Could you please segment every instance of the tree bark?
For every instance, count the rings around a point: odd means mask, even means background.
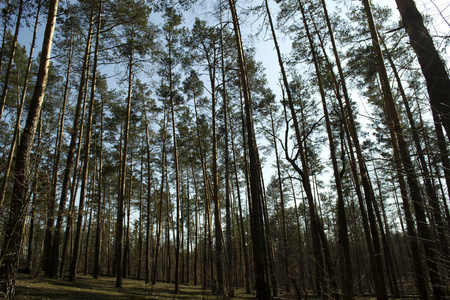
[[[419,234],[423,240],[424,253],[427,258],[427,265],[435,299],[445,299],[445,293],[441,285],[441,281],[435,255],[435,242],[431,234],[426,218],[424,208],[424,202],[421,195],[421,190],[409,153],[408,146],[405,139],[394,100],[392,95],[380,45],[377,30],[373,18],[370,6],[368,0],[362,0],[367,18],[377,65],[378,74],[380,79],[384,100],[385,112],[388,124],[393,132],[392,143],[394,148],[398,147],[400,157],[402,164],[402,169],[406,174],[408,184],[416,218]]]
[[[408,34],[413,48],[416,53],[419,62],[421,66],[422,72],[426,80],[427,88],[433,113],[441,122],[447,133],[447,142],[450,137],[450,79],[443,61],[440,57],[438,52],[434,45],[431,37],[423,22],[423,19],[416,6],[414,0],[396,0],[398,9],[402,18],[403,24]]]
[[[263,196],[261,182],[262,175],[260,172],[260,162],[253,123],[252,104],[250,93],[250,87],[248,82],[247,71],[238,18],[234,1],[229,0],[229,6],[232,16],[237,48],[241,82],[245,101],[246,126],[250,164],[251,203],[251,228],[253,243],[253,253],[256,287],[256,295],[258,299],[270,299],[270,294],[269,276],[266,272],[267,261],[266,244],[266,238],[264,230],[263,203]]]
[[[79,121],[80,117],[84,115],[84,108],[82,109],[84,97],[83,89],[85,88],[86,82],[86,77],[88,66],[89,56],[93,26],[93,13],[91,16],[88,32],[79,85],[78,90],[78,95],[70,142],[66,160],[66,165],[61,190],[61,195],[53,239],[50,259],[49,276],[53,278],[57,278],[57,272],[59,260],[59,256],[61,237],[61,232],[66,203],[69,189],[69,185],[72,167],[75,154],[75,150],[77,146]],[[70,72],[69,71],[66,75],[65,97],[67,97]],[[70,68],[72,57],[72,52],[70,52],[69,56],[68,71]],[[74,168],[77,169],[78,161],[78,157]],[[79,139],[81,142],[82,131],[81,129]],[[73,179],[76,179],[76,172],[74,171]],[[69,214],[68,216],[68,226],[69,224]],[[63,259],[65,254],[64,252],[63,252]],[[62,264],[60,269],[63,269]],[[78,148],[81,144],[80,142]]]
[[[127,101],[126,116],[124,134],[124,138],[122,154],[120,184],[118,202],[117,218],[116,237],[115,266],[116,264],[116,287],[122,287],[122,264],[123,230],[123,214],[125,193],[126,181],[126,170],[127,156],[129,133],[130,124],[131,104],[132,89],[133,69],[134,64],[133,57],[133,49],[129,58],[128,69],[128,86]],[[132,35],[130,39],[133,39]]]
[[[81,185],[79,202],[76,233],[74,239],[74,247],[72,255],[72,259],[68,279],[72,282],[76,280],[76,276],[78,261],[78,252],[81,248],[81,231],[84,211],[84,207],[89,169],[90,148],[92,132],[92,128],[94,108],[95,93],[97,72],[98,50],[98,40],[100,32],[98,30],[94,57],[93,70],[91,88],[86,129],[83,154],[84,153],[82,174],[81,175]],[[93,20],[94,10],[92,9],[91,18]]]
[[[103,216],[102,212],[104,208],[103,205],[102,185],[103,175],[103,133],[104,129],[103,125],[104,119],[104,104],[103,97],[101,97],[100,128],[100,147],[99,152],[98,183],[98,191],[97,212],[96,235],[95,243],[94,264],[93,276],[96,280],[100,272],[100,263],[102,240],[101,238],[102,234]],[[99,6],[99,11],[97,19],[97,27],[96,42],[94,58],[94,73],[97,68],[98,50],[102,17],[103,2],[104,1],[100,0],[98,4]]]
[[[1,121],[2,117],[6,100],[7,91],[8,91],[9,80],[11,76],[11,71],[14,60],[15,53],[17,46],[17,41],[19,33],[20,25],[21,24],[24,2],[25,1],[21,0],[19,2],[19,8],[15,27],[15,31],[11,47],[11,51],[9,55],[9,60],[4,79],[2,92],[0,100],[0,119]]]
[[[0,192],[0,207],[4,206],[3,205],[5,196],[14,155],[16,146],[17,146],[19,139],[20,127],[23,109],[27,92],[29,77],[33,60],[33,56],[36,39],[36,37],[39,21],[40,11],[42,6],[40,1],[38,1],[38,4],[35,21],[33,34],[28,63],[25,76],[21,98],[19,105],[13,139],[11,143],[11,146],[6,167]],[[0,62],[2,61],[0,57]]]
[[[30,104],[26,124],[24,128],[19,146],[17,150],[17,158],[15,170],[15,178],[9,216],[5,229],[5,237],[0,254],[0,287],[5,294],[6,298],[10,298],[14,297],[15,291],[15,273],[17,269],[17,261],[22,233],[21,230],[23,226],[25,209],[26,210],[28,198],[26,197],[30,171],[30,161],[31,151],[44,97],[50,63],[50,57],[56,20],[58,4],[58,0],[50,0],[49,5],[47,20],[41,53],[40,63],[34,92]]]

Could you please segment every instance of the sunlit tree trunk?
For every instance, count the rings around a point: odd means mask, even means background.
[[[4,293],[6,298],[13,298],[15,293],[15,275],[17,268],[17,261],[22,233],[20,229],[23,228],[24,218],[25,211],[28,205],[26,196],[27,192],[30,170],[30,161],[31,151],[44,97],[50,62],[50,57],[56,20],[58,4],[58,0],[50,0],[49,4],[48,13],[39,66],[35,88],[29,107],[27,119],[17,151],[17,159],[15,168],[13,194],[10,207],[9,216],[5,229],[5,237],[0,254],[0,272],[1,288]]]
[[[5,169],[5,173],[3,177],[3,181],[0,190],[0,207],[2,207],[4,200],[8,183],[14,155],[16,146],[17,146],[19,139],[20,127],[23,109],[27,92],[28,83],[32,64],[33,60],[33,56],[36,39],[37,29],[38,29],[40,12],[42,6],[40,0],[38,3],[35,21],[33,35],[30,50],[29,58],[26,71],[21,98],[19,104],[13,138],[7,162]],[[62,110],[64,111],[64,105]],[[1,63],[1,57],[0,60]]]

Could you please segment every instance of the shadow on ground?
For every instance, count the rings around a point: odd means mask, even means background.
[[[158,283],[154,286],[147,284],[142,280],[128,279],[124,279],[122,288],[115,288],[115,278],[111,277],[102,276],[98,279],[94,279],[90,276],[78,276],[76,282],[70,282],[65,279],[52,279],[39,275],[31,280],[29,275],[20,274],[17,281],[16,288],[16,295],[15,299],[84,299],[88,300],[95,299],[106,299],[110,300],[127,299],[146,299],[150,300],[163,299],[221,299],[207,290],[203,290],[200,285],[196,286],[190,285],[180,285],[180,293],[176,295],[173,292],[174,288],[174,284],[162,283]],[[236,299],[255,299],[253,295],[243,294],[243,291],[236,290]]]

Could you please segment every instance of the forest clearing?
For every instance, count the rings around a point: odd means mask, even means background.
[[[450,6],[447,0],[112,0],[0,0],[0,294],[8,299],[281,299],[399,299],[450,300]]]

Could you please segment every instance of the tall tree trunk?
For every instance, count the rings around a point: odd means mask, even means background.
[[[58,0],[50,0],[49,4],[47,20],[41,53],[39,68],[37,76],[35,88],[29,107],[27,119],[17,151],[17,158],[14,177],[15,178],[9,216],[5,229],[5,237],[0,254],[0,273],[1,289],[5,294],[6,298],[10,298],[14,297],[15,291],[15,275],[17,268],[17,261],[22,233],[20,229],[23,227],[24,215],[28,198],[26,197],[30,171],[30,161],[31,151],[44,97],[50,62],[50,56],[52,45],[58,5]]]
[[[263,196],[261,182],[262,175],[260,172],[260,162],[253,123],[252,108],[252,103],[250,93],[250,87],[248,82],[247,71],[238,18],[234,1],[229,0],[229,5],[232,17],[237,48],[241,82],[243,89],[243,93],[245,101],[246,125],[250,163],[251,202],[251,228],[253,244],[253,253],[256,288],[256,294],[259,299],[270,299],[270,292],[269,277],[266,271],[267,262],[266,243],[266,238],[264,230],[263,205]]]
[[[33,34],[29,57],[25,76],[24,80],[23,89],[21,97],[19,104],[16,123],[13,137],[7,163],[5,168],[5,172],[0,192],[0,207],[2,207],[4,200],[8,183],[15,150],[19,140],[20,127],[23,109],[27,92],[28,83],[32,64],[37,31],[39,22],[40,11],[42,6],[39,0],[38,3],[35,21]],[[2,61],[0,57],[0,62]],[[64,104],[63,109],[64,111]]]
[[[438,232],[438,238],[437,242],[439,247],[444,255],[446,261],[449,256],[449,249],[447,239],[444,230],[445,226],[441,217],[441,210],[435,188],[431,180],[432,176],[430,173],[428,166],[425,160],[424,153],[420,140],[419,134],[413,117],[409,103],[396,67],[384,42],[380,37],[382,43],[385,49],[386,54],[395,77],[405,110],[411,127],[413,142],[414,142],[422,171],[422,175],[429,201],[429,205],[431,209],[435,226]]]
[[[100,128],[100,145],[99,154],[98,161],[99,159],[98,176],[98,190],[97,213],[96,233],[95,244],[94,261],[93,278],[97,279],[100,272],[100,263],[102,240],[101,238],[102,234],[103,216],[102,211],[104,211],[102,190],[103,186],[102,182],[103,178],[103,133],[104,129],[103,125],[104,119],[104,104],[103,97],[101,97]],[[97,30],[95,52],[95,56],[94,61],[97,62],[98,50],[102,17],[103,2],[104,1],[100,0],[98,4],[99,6],[99,13],[97,19]],[[94,63],[94,71],[97,68],[96,63]]]
[[[98,51],[98,40],[100,32],[97,30],[97,37],[94,58],[92,79],[87,121],[84,145],[84,150],[83,167],[81,177],[81,183],[79,203],[78,208],[78,212],[76,233],[74,239],[74,249],[72,255],[72,259],[69,272],[69,281],[75,281],[78,262],[78,252],[81,248],[81,232],[83,220],[84,206],[89,169],[90,148],[92,132],[92,127],[94,108],[97,71]],[[94,9],[92,9],[91,18],[93,18],[94,13]]]
[[[207,285],[206,275],[207,251],[207,244],[209,248],[211,254],[212,253],[211,232],[211,214],[210,209],[211,205],[210,196],[208,176],[207,174],[205,158],[205,152],[200,132],[200,131],[197,102],[194,96],[194,107],[196,119],[197,142],[199,149],[199,156],[202,166],[203,183],[205,200],[205,219],[204,223],[205,227],[205,244],[203,260],[204,264],[203,283],[203,288],[205,289]],[[211,282],[213,289],[215,289],[215,285],[213,277],[213,271],[212,258],[211,260],[211,270],[210,274]]]
[[[116,270],[116,287],[122,287],[122,264],[123,230],[123,214],[125,193],[126,179],[126,172],[127,156],[129,133],[130,124],[131,106],[132,87],[133,71],[134,62],[133,57],[133,49],[129,58],[128,69],[128,88],[127,99],[126,118],[125,123],[123,148],[122,152],[121,169],[118,203],[117,217],[116,240],[115,262]],[[130,39],[133,39],[132,35]]]
[[[126,205],[126,210],[127,216],[126,220],[127,224],[125,234],[125,244],[123,253],[122,266],[122,278],[126,278],[130,276],[130,228],[131,206],[131,200],[133,189],[132,185],[133,181],[132,180],[133,170],[132,165],[133,167],[133,158],[132,147],[130,150],[130,175],[129,180],[128,197]]]
[[[76,157],[75,159],[72,183],[70,189],[70,199],[68,207],[66,225],[62,250],[61,260],[60,267],[60,277],[64,276],[65,269],[66,255],[70,257],[72,250],[73,245],[71,240],[73,236],[73,216],[75,208],[75,200],[77,199],[77,195],[80,178],[80,172],[77,170],[81,167],[80,163],[82,143],[80,142],[78,144]],[[79,139],[81,141],[83,138],[84,125],[86,102],[86,94],[85,92],[83,98],[82,117],[80,122]],[[67,250],[70,245],[69,253]]]
[[[11,10],[11,5],[10,0],[7,0],[5,4],[4,13],[4,19],[2,37],[2,42],[0,50],[0,62],[3,62],[3,57],[5,48],[7,32],[8,28],[8,24],[10,16]],[[4,64],[0,63],[0,74],[2,73],[2,69],[3,65]]]
[[[373,272],[373,281],[376,293],[380,297],[386,300],[387,296],[384,277],[381,254],[381,248],[379,240],[376,220],[373,208],[375,202],[375,198],[365,162],[361,149],[358,136],[347,88],[346,83],[332,29],[326,6],[324,1],[322,1],[322,6],[324,10],[327,26],[331,39],[332,47],[337,66],[343,94],[345,101],[345,109],[339,91],[339,86],[332,70],[330,68],[336,88],[336,94],[345,125],[344,127],[346,134],[349,147],[351,167],[362,217],[366,239],[370,257],[370,261]],[[364,196],[367,207],[367,215],[362,200],[362,195],[360,187],[360,180],[364,191]],[[355,147],[360,174],[358,175],[355,156],[354,157],[353,146]]]
[[[84,116],[84,108],[82,109],[84,97],[84,93],[83,91],[86,85],[86,77],[88,66],[89,56],[91,45],[91,40],[93,28],[93,14],[91,14],[90,24],[88,30],[87,39],[81,72],[80,81],[78,89],[78,95],[70,142],[67,154],[65,171],[61,189],[61,194],[55,228],[53,238],[50,259],[49,276],[53,278],[57,278],[57,272],[59,260],[59,256],[61,237],[61,232],[69,188],[69,184],[78,137],[78,129],[80,116]],[[71,37],[71,44],[64,91],[64,97],[66,100],[68,94],[69,86],[70,69],[72,60],[73,48],[73,37]],[[81,145],[82,130],[80,130],[80,141],[79,145]],[[73,177],[75,183],[76,174],[75,170]],[[76,170],[78,163],[78,158],[74,168]],[[65,252],[63,252],[62,258],[64,258]],[[69,224],[69,216],[68,218],[68,226]],[[66,236],[68,233],[66,230]],[[61,264],[61,270],[63,267]]]
[[[245,284],[246,291],[247,295],[251,293],[250,283],[249,264],[246,236],[246,231],[244,226],[242,209],[242,205],[240,189],[240,184],[239,180],[237,162],[235,145],[234,141],[233,126],[230,126],[231,141],[232,145],[233,161],[233,165],[236,189],[238,201],[239,220],[240,234],[241,232],[242,251],[244,255]]]
[[[290,286],[289,282],[292,280],[290,272],[289,263],[289,258],[290,258],[287,241],[286,221],[285,208],[285,200],[281,175],[281,170],[279,158],[277,140],[276,135],[275,124],[273,116],[273,110],[271,105],[269,108],[271,124],[271,132],[273,140],[272,142],[274,149],[276,166],[277,168],[277,175],[278,187],[280,198],[281,221],[282,241],[282,247],[283,263],[285,272],[286,279],[285,287],[287,292],[290,292]]]
[[[299,262],[300,284],[300,288],[297,287],[297,282],[294,275],[292,281],[297,294],[298,298],[301,298],[300,293],[301,295],[300,289],[302,289],[306,295],[307,294],[306,287],[306,269],[305,265],[303,241],[301,232],[301,228],[299,218],[297,199],[292,178],[290,175],[289,179],[292,191],[292,194],[294,202],[294,207],[296,220],[298,240],[299,253],[299,257],[298,264]]]
[[[92,217],[94,197],[92,197],[90,203],[89,204],[89,220],[86,220],[85,225],[87,222],[87,230],[85,242],[85,252],[84,271],[84,275],[86,276],[88,272],[89,251],[90,240],[92,223]],[[96,167],[94,164],[94,168],[91,185],[92,183],[91,191],[92,189],[92,191],[91,195],[93,196],[95,193],[95,187]],[[80,247],[81,251],[82,247]]]
[[[156,244],[154,250],[151,281],[152,279],[152,285],[156,285],[157,273],[158,261],[160,249],[160,243],[162,231],[162,210],[164,194],[165,174],[166,168],[165,163],[166,165],[166,138],[167,140],[166,133],[166,109],[164,105],[164,114],[162,134],[162,143],[161,172],[161,184],[159,198],[158,212],[157,221],[158,219],[158,224],[156,236]],[[146,127],[147,141],[147,155],[148,155],[147,159],[149,159],[150,152],[149,145],[148,130]]]
[[[227,276],[228,297],[234,297],[233,276],[233,250],[232,231],[231,212],[230,189],[229,143],[228,122],[228,105],[225,70],[224,53],[223,28],[220,32],[221,52],[222,87],[223,108],[224,114],[224,125],[225,147],[224,159],[225,167],[225,191],[226,223],[226,228],[227,268],[226,272]]]
[[[222,229],[220,208],[219,189],[219,184],[217,160],[218,159],[217,148],[216,118],[216,88],[215,84],[216,64],[216,55],[215,48],[212,60],[207,53],[209,76],[211,85],[212,109],[212,142],[213,140],[212,150],[213,154],[212,159],[213,193],[215,232],[215,250],[217,283],[217,295],[224,295],[223,261],[223,234]]]
[[[414,0],[396,0],[398,10],[402,18],[403,24],[408,34],[413,48],[416,53],[417,57],[422,69],[422,72],[425,78],[433,114],[440,120],[447,133],[447,139],[450,139],[450,100],[449,96],[450,92],[450,78],[444,63],[435,47],[431,37],[423,22],[423,19],[416,6]]]
[[[440,156],[447,187],[447,192],[450,199],[450,158],[449,153],[445,139],[444,132],[443,133],[441,118],[435,113],[434,112],[433,117],[436,133],[438,146],[440,151]],[[450,222],[450,218],[448,218],[448,222]]]
[[[136,276],[139,281],[141,279],[142,259],[142,233],[143,235],[142,228],[142,223],[144,219],[143,210],[143,198],[143,176],[144,156],[144,152],[142,152],[141,156],[140,169],[140,173],[139,194],[139,210],[138,229],[137,256],[137,274]],[[142,148],[143,146],[143,140],[142,142]]]
[[[368,0],[363,0],[366,15],[371,35],[373,48],[375,53],[375,57],[377,64],[377,68],[382,88],[384,99],[385,112],[388,124],[394,134],[392,142],[394,148],[398,147],[400,157],[403,166],[402,170],[406,173],[408,185],[410,190],[410,194],[413,204],[417,222],[418,230],[423,242],[424,251],[427,258],[427,265],[435,299],[445,299],[445,293],[441,285],[441,281],[435,255],[435,243],[430,231],[426,218],[424,208],[424,202],[421,195],[421,189],[410,157],[407,143],[406,143],[402,128],[399,121],[399,117],[390,87],[389,81],[385,67],[382,52],[380,46],[376,27],[372,15],[371,9]]]
[[[186,223],[187,231],[186,240],[187,238],[186,245],[187,245],[186,250],[186,279],[185,283],[188,284],[190,283],[190,242],[191,242],[190,238],[191,234],[190,217],[191,213],[190,212],[190,197],[189,176],[189,167],[187,167],[186,170],[186,175],[187,187],[186,196],[187,204],[186,202],[187,210],[187,218]]]
[[[198,239],[198,191],[196,177],[194,169],[194,165],[192,163],[192,173],[194,186],[195,194],[195,239],[194,246],[195,244],[194,256],[194,263],[193,267],[194,275],[194,285],[196,286],[198,283],[198,250],[199,246]]]
[[[2,117],[6,100],[7,92],[8,90],[9,80],[11,76],[11,71],[17,46],[17,41],[19,33],[20,26],[22,18],[22,14],[24,6],[24,1],[20,0],[15,28],[15,32],[13,38],[11,46],[11,51],[9,55],[9,59],[7,68],[3,83],[3,87],[1,96],[0,101],[0,119],[1,121]]]
[[[150,146],[148,126],[149,126],[146,112],[144,111],[146,131],[146,151],[147,175],[148,179],[147,190],[147,197],[146,226],[146,240],[145,279],[145,283],[150,283],[150,235],[151,207],[150,209],[151,195],[151,189],[152,175],[150,159]],[[161,209],[159,209],[158,214],[158,226],[157,237],[158,241],[156,246],[154,248],[154,257],[158,255],[159,249],[159,242],[161,234],[161,227],[162,221],[161,217],[162,217]],[[162,208],[162,204],[163,200],[161,196],[159,203],[159,208]],[[158,202],[155,196],[155,213],[156,211],[156,203]],[[155,276],[152,275],[152,284],[153,282],[153,277],[157,277],[155,273]],[[164,183],[164,177],[162,177],[161,182]],[[154,188],[155,192],[156,197],[156,188]]]

